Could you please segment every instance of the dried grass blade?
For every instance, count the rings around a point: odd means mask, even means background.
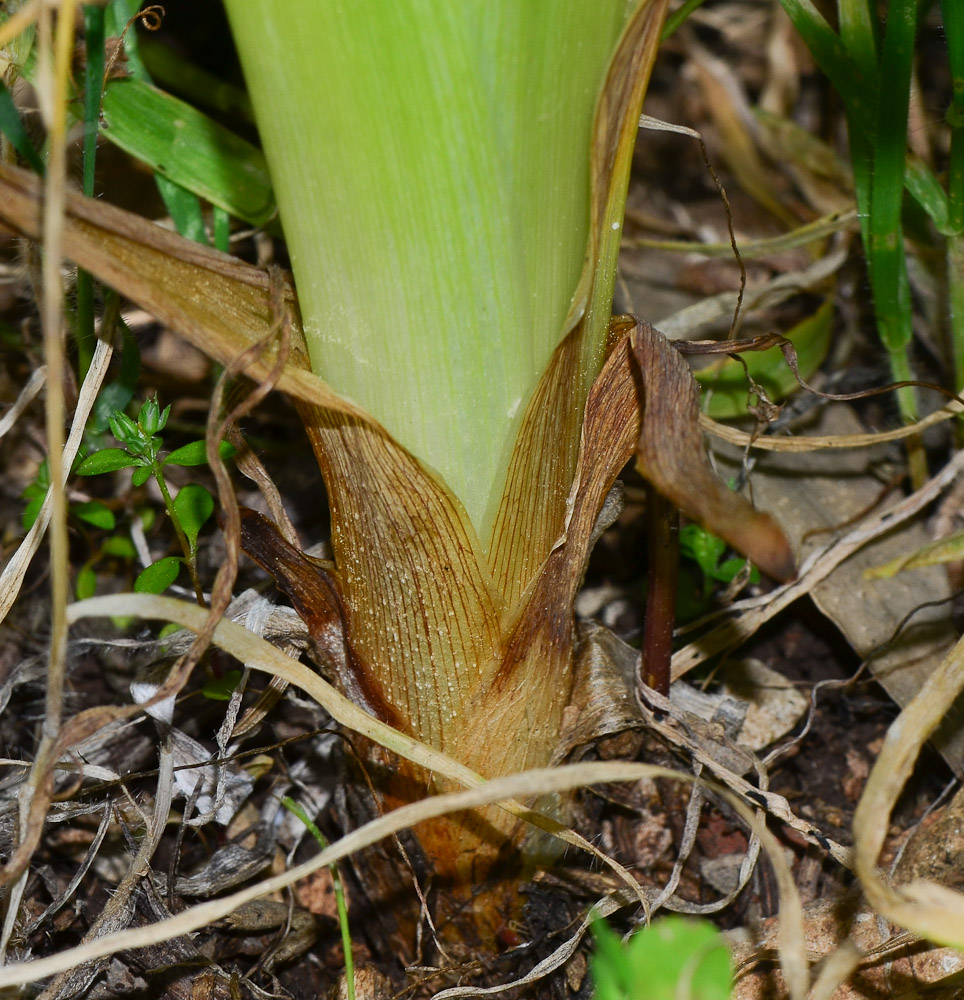
[[[5,618],[18,595],[31,560],[38,550],[50,519],[51,503],[51,490],[48,494],[35,522],[0,574],[0,622]],[[92,408],[107,372],[112,352],[111,346],[104,341],[98,341],[91,366],[82,385],[63,455],[62,469],[69,470],[81,444],[83,433]]]
[[[854,823],[856,872],[869,902],[883,916],[921,936],[939,943],[964,949],[964,894],[930,881],[919,879],[905,885],[893,886],[883,878],[876,865],[888,828],[887,822],[925,742],[964,688],[964,642],[962,638],[890,727],[855,812]]]
[[[687,775],[658,766],[627,762],[604,762],[535,770],[504,777],[468,790],[435,796],[397,809],[357,829],[307,862],[238,892],[197,905],[164,920],[100,938],[49,957],[0,968],[0,988],[35,981],[120,950],[140,948],[166,941],[219,920],[245,903],[284,888],[378,840],[429,819],[490,804],[503,804],[541,793],[550,794],[598,783],[636,781],[647,778],[690,779]],[[721,790],[741,816],[757,831],[773,861],[781,891],[788,890],[789,897],[780,901],[785,908],[787,947],[781,956],[793,1000],[801,1000],[804,994],[794,987],[800,981],[799,968],[806,975],[803,926],[792,898],[796,893],[784,854],[775,839],[744,805]],[[75,618],[80,608],[92,609],[94,599],[73,606]],[[639,885],[627,874],[636,898],[641,898]],[[582,841],[594,854],[614,863]],[[149,595],[124,595],[127,601]],[[184,603],[166,599],[172,605]]]
[[[424,769],[471,788],[486,783],[484,778],[450,756],[392,728],[358,707],[314,672],[236,622],[222,619],[214,630],[213,642],[249,667],[261,670],[298,687],[326,709],[335,721]],[[198,606],[173,598],[144,594],[120,594],[91,598],[68,607],[68,618],[71,624],[85,617],[103,617],[127,614],[175,622],[197,633],[206,626],[207,613]],[[621,865],[609,858],[583,838],[554,819],[521,805],[511,796],[501,798],[495,797],[484,801],[498,801],[504,810],[573,846],[586,851],[612,869],[642,903],[646,900],[638,883]],[[129,714],[142,710],[140,705],[124,709],[104,709],[105,722],[123,712]],[[356,844],[352,850],[365,844]]]
[[[270,305],[270,284],[267,272],[181,237],[138,216],[96,200],[68,193],[63,228],[63,254],[170,326],[214,360],[226,365],[266,336],[276,324]],[[31,239],[41,239],[42,194],[36,177],[24,171],[0,164],[0,221]],[[371,420],[359,406],[340,396],[307,369],[306,359],[303,367],[287,365],[276,386],[294,397]],[[292,313],[293,355],[304,350],[294,291],[286,281],[285,300]],[[245,373],[254,380],[267,379],[275,360],[274,352],[267,351]]]

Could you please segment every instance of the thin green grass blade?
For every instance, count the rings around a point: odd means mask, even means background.
[[[865,104],[873,104],[870,121],[875,122],[878,115],[876,100],[878,74],[877,51],[874,24],[868,0],[839,0],[840,39],[852,64],[858,68],[863,79],[874,82],[867,90]],[[873,135],[856,117],[854,113],[856,81],[852,81],[849,90],[839,91],[848,111],[848,126],[851,160],[858,211],[864,244],[868,245],[870,237],[869,227],[874,148]]]
[[[199,198],[194,192],[159,173],[155,173],[155,181],[165,205],[177,231],[182,235],[205,246],[209,244],[202,207]]]
[[[246,92],[241,88],[233,85],[216,75],[200,68],[165,45],[146,37],[138,42],[143,63],[155,83],[198,106],[252,123],[254,119],[250,101]]]
[[[240,218],[260,227],[275,215],[275,204],[264,158],[258,149],[189,105],[139,80],[130,79],[112,83],[107,89],[103,103],[104,134],[114,144],[147,163],[160,175]]]
[[[948,225],[952,232],[959,234],[964,232],[964,5],[958,0],[942,0],[941,6],[951,74],[952,92],[951,104],[948,109],[946,119],[951,131],[951,145],[947,176],[949,211]]]
[[[848,115],[869,124],[876,120],[876,103],[873,98],[876,88],[874,78],[866,79],[844,44],[810,0],[780,0],[781,5],[823,71],[846,104]]]
[[[37,174],[43,176],[45,169],[42,158],[30,140],[12,97],[4,82],[0,79],[0,130],[7,138],[15,149]]]
[[[904,181],[906,189],[931,220],[938,233],[945,236],[953,235],[955,230],[951,223],[951,210],[948,192],[943,189],[935,174],[922,160],[912,154],[906,158]]]
[[[693,12],[703,5],[706,0],[686,0],[683,4],[667,18],[661,36],[661,41],[664,42],[676,32],[679,28],[690,16]]]
[[[867,254],[879,334],[888,352],[895,381],[912,379],[907,353],[912,336],[911,303],[901,221],[911,77],[915,44],[917,0],[891,0],[881,56],[880,88],[869,215]],[[906,422],[916,419],[916,405],[912,387],[898,391],[898,403]]]
[[[105,62],[105,9],[98,5],[86,5],[83,10],[86,59],[84,69],[83,114],[83,193],[88,197],[93,197],[101,94]],[[91,362],[95,345],[94,314],[94,283],[89,273],[79,268],[76,289],[76,340],[80,381],[85,378]]]
[[[347,907],[342,882],[337,864],[332,863],[329,867],[332,877],[337,912],[342,941],[345,967],[345,980],[347,1000],[355,1000],[354,966]],[[284,796],[281,801],[283,805],[299,819],[314,838],[322,850],[329,847],[328,841],[300,804],[289,796]]]
[[[218,206],[214,206],[213,211],[213,230],[214,244],[215,248],[225,253],[230,252],[230,214]]]
[[[876,80],[878,71],[878,47],[875,22],[870,5],[869,0],[839,0],[838,6],[839,22],[839,37],[849,57],[860,70],[864,79],[869,81]]]
[[[203,215],[199,199],[187,186],[179,185],[154,166],[156,184],[160,195],[178,231],[185,236],[203,244],[207,244]],[[133,79],[146,86],[151,84],[151,78],[140,56],[138,36],[134,26],[140,7],[139,0],[112,0],[107,11],[107,22],[111,35],[123,37],[128,72]],[[112,135],[105,117],[105,135],[112,141],[123,135],[122,131]],[[134,150],[121,146],[134,156],[138,155]],[[133,129],[135,136],[139,130],[134,123]]]
[[[855,136],[864,137],[873,146],[877,121],[877,74],[865,70],[809,0],[779,0],[816,61],[845,103],[852,144]],[[918,163],[913,173],[907,170],[907,189],[929,214],[935,203],[929,196],[935,186],[939,187],[937,179],[926,165]],[[855,9],[840,13],[843,21],[845,12],[847,30],[855,32],[864,19]],[[860,206],[863,179],[855,178],[861,222],[867,218],[869,206]],[[866,54],[869,47],[864,36],[857,41],[862,54],[859,58],[870,67],[870,61]],[[862,169],[856,165],[865,161],[866,155],[862,146],[859,161],[855,159],[855,173]],[[845,0],[849,4],[857,4],[863,0]]]
[[[83,158],[83,193],[88,197],[94,196],[94,181],[98,132],[98,120],[105,62],[104,48],[105,40],[105,12],[103,7],[98,5],[86,5],[83,9],[86,58],[84,73],[83,115],[84,121]]]
[[[942,0],[941,6],[952,84],[952,95],[946,118],[951,131],[951,140],[947,171],[947,270],[950,330],[955,366],[955,387],[959,392],[964,383],[964,8],[959,0]]]

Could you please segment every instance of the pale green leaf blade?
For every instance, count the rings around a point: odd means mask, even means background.
[[[227,5],[271,169],[296,275],[313,368],[336,388],[368,409],[399,441],[440,473],[478,528],[500,483],[527,402],[558,341],[583,264],[589,228],[589,151],[593,108],[628,6],[625,0],[519,3],[515,0],[407,0],[392,4],[366,0],[347,5],[286,0],[238,0]]]
[[[271,186],[263,156],[258,149],[191,106],[139,80],[127,79],[112,83],[104,94],[102,135],[116,145],[148,164],[159,174],[254,225],[264,225],[274,216],[275,207]]]

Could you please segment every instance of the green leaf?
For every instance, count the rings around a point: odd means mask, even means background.
[[[136,556],[136,549],[130,538],[125,535],[113,535],[106,539],[101,548],[101,555],[122,559],[134,559]]]
[[[85,53],[84,71],[83,118],[84,133],[83,148],[83,193],[90,198],[94,195],[95,170],[99,114],[105,64],[105,13],[103,7],[97,4],[85,4],[83,8]]]
[[[690,1000],[729,1000],[732,980],[730,955],[721,935],[711,923],[672,916],[656,920],[653,924],[636,932],[626,946],[600,919],[593,926],[597,949],[591,960],[590,969],[596,984],[596,1000],[676,1000],[682,996]]]
[[[24,532],[29,531],[38,517],[44,501],[44,494],[31,499],[26,506],[23,512],[21,521]]]
[[[125,385],[120,381],[113,381],[102,387],[95,402],[88,428],[95,433],[101,433],[110,427],[109,421],[111,416],[115,411],[122,410],[129,404],[134,394],[134,388]]]
[[[726,548],[725,542],[696,524],[684,525],[679,532],[680,553],[691,558],[698,564],[705,577],[713,577],[716,571],[718,562]]]
[[[176,579],[180,571],[182,560],[177,557],[164,557],[145,568],[137,577],[134,583],[134,591],[140,593],[147,593],[160,594],[170,586]]]
[[[91,597],[95,594],[97,581],[96,573],[89,563],[83,566],[78,572],[75,584],[75,592],[77,600],[82,600]]]
[[[157,520],[157,512],[155,508],[148,505],[144,505],[137,510],[137,515],[140,519],[142,528],[146,532],[150,532]]]
[[[738,574],[744,570],[747,562],[744,558],[738,557],[733,557],[723,561],[713,572],[713,578],[718,581],[724,583],[730,583]],[[749,575],[749,583],[758,583],[760,578],[759,572],[755,567],[751,567]]]
[[[198,195],[159,173],[155,177],[156,184],[177,231],[185,237],[203,245],[209,245],[206,231],[202,207]]]
[[[136,466],[138,462],[126,450],[119,448],[107,448],[96,452],[84,459],[75,470],[78,475],[86,476],[102,474]]]
[[[76,502],[70,505],[70,510],[77,518],[98,528],[109,531],[114,529],[116,523],[114,514],[106,505],[99,501]]]
[[[190,443],[172,451],[164,460],[163,465],[190,466],[195,466],[207,463],[206,448],[206,443],[203,439]],[[238,451],[230,442],[222,441],[219,445],[220,456],[225,459],[232,457]]]
[[[140,80],[129,79],[112,82],[104,95],[102,136],[152,167],[157,173],[235,216],[258,226],[265,225],[276,213],[275,203],[264,157],[260,150],[190,105]]]
[[[152,471],[150,467],[146,466],[142,466],[134,470],[132,477],[132,484],[136,487],[140,487],[150,478]]]
[[[196,546],[198,534],[201,528],[213,513],[215,504],[212,496],[208,490],[197,484],[186,484],[178,493],[174,500],[174,508],[182,528],[192,548]]]
[[[44,162],[31,142],[22,121],[19,113],[5,84],[0,79],[0,130],[7,138],[16,150],[38,175],[44,176]]]
[[[202,689],[203,696],[212,700],[223,701],[229,700],[244,673],[240,670],[230,670],[220,677],[208,681]]]
[[[949,213],[950,209],[948,196],[933,173],[925,163],[915,156],[908,156],[905,167],[904,183],[914,198],[927,214],[940,234],[946,236],[955,235],[955,230],[950,221]]]

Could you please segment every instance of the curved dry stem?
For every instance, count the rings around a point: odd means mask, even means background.
[[[927,739],[941,721],[950,706],[964,690],[964,639],[961,639],[890,727],[855,812],[854,822],[856,871],[868,900],[875,909],[890,920],[927,939],[958,948],[964,948],[964,894],[923,878],[898,887],[891,885],[877,868],[877,861],[889,825],[887,821]]]
[[[706,431],[723,440],[741,447],[765,451],[803,453],[829,449],[863,448],[918,436],[925,430],[964,412],[964,407],[955,401],[915,423],[888,431],[848,435],[781,437],[762,436],[725,425],[702,413],[699,418],[701,427]]]

